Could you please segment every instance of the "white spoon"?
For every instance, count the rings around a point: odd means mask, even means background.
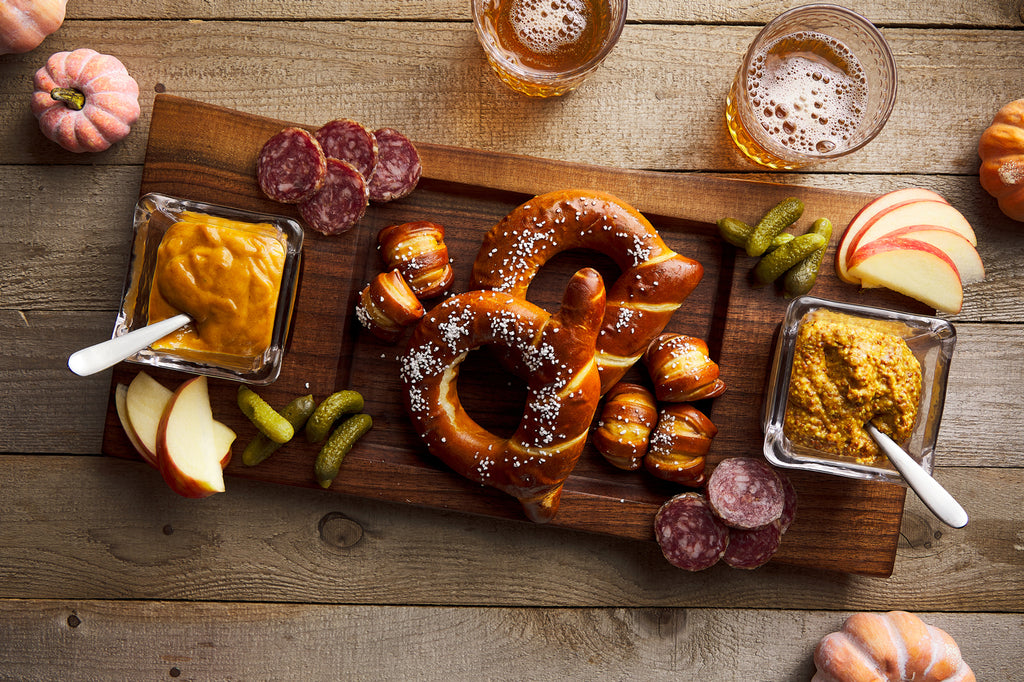
[[[944,523],[954,528],[963,528],[968,522],[968,515],[961,505],[907,453],[893,440],[869,423],[864,428],[887,456],[909,485],[933,514]]]
[[[185,314],[180,314],[165,320],[139,328],[128,333],[77,351],[68,358],[68,366],[71,371],[80,376],[87,376],[108,368],[127,358],[163,337],[190,322],[191,318]]]

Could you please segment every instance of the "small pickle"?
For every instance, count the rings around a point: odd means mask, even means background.
[[[740,248],[745,248],[748,239],[754,228],[739,220],[734,218],[722,218],[717,223],[721,237],[727,242]],[[793,239],[794,235],[784,232],[777,235],[770,244],[768,249],[769,251]]]
[[[804,208],[803,202],[793,197],[789,197],[782,201],[766,213],[764,217],[759,221],[750,234],[745,246],[747,254],[752,257],[760,256],[765,253],[775,236],[791,225],[802,215]]]
[[[314,471],[318,483],[324,488],[329,488],[333,480],[337,475],[343,460],[353,446],[372,426],[372,419],[369,414],[361,413],[350,417],[343,422],[333,431],[330,437],[321,449],[316,460]]]
[[[296,398],[287,404],[280,412],[281,416],[288,420],[296,432],[303,427],[315,408],[316,403],[312,395],[307,395]],[[282,443],[275,443],[260,431],[246,447],[242,454],[242,462],[248,466],[254,466],[262,462],[282,446]]]
[[[324,440],[335,422],[341,415],[360,411],[364,405],[363,397],[358,392],[350,390],[343,390],[334,393],[323,400],[306,423],[305,430],[307,439],[312,443],[317,443]]]
[[[769,253],[779,247],[793,240],[796,237],[792,233],[784,232],[779,234],[773,239],[765,253]]]
[[[832,233],[832,224],[828,218],[819,218],[812,226],[811,232],[822,235],[825,240],[825,244],[787,271],[784,278],[784,289],[786,294],[793,297],[805,294],[813,287],[830,240]]]
[[[766,284],[772,282],[800,261],[827,243],[822,234],[808,233],[799,236],[769,253],[762,258],[754,268],[754,275],[759,282]]]
[[[264,401],[260,396],[244,385],[239,385],[237,400],[240,409],[253,423],[259,431],[266,435],[269,439],[277,443],[284,443],[290,441],[294,434],[294,428],[291,423]]]

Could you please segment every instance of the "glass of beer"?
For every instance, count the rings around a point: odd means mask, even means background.
[[[597,68],[610,52],[620,36],[627,14],[627,0],[472,0],[474,25],[480,42],[493,69],[502,81],[515,90],[534,97],[560,96],[576,88]]]
[[[727,97],[726,118],[729,133],[743,154],[759,164],[774,169],[794,169],[844,156],[866,145],[881,131],[893,108],[897,89],[896,65],[885,38],[867,19],[843,7],[814,3],[789,10],[765,26],[748,49]]]

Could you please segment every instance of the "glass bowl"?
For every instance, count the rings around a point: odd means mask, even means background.
[[[132,244],[121,304],[112,335],[116,337],[149,323],[149,305],[157,259],[157,250],[166,231],[187,212],[240,222],[269,224],[287,248],[273,322],[270,345],[262,354],[250,356],[182,349],[156,349],[149,347],[128,358],[129,362],[260,385],[268,384],[276,380],[280,374],[289,325],[296,295],[304,231],[297,221],[281,216],[257,213],[151,193],[140,198],[135,207]]]
[[[781,467],[805,470],[858,479],[890,482],[905,485],[900,475],[884,457],[881,464],[862,464],[853,459],[792,443],[783,430],[797,334],[808,314],[821,310],[828,310],[862,319],[889,322],[905,341],[922,366],[922,385],[917,417],[910,438],[902,447],[930,474],[934,465],[934,454],[945,397],[950,362],[956,340],[954,325],[942,319],[859,305],[835,302],[804,295],[792,301],[788,307],[776,341],[774,357],[768,384],[763,419],[765,458]]]

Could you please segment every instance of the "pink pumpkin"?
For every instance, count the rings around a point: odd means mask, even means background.
[[[64,21],[67,0],[3,0],[0,4],[0,54],[28,52],[36,47],[49,35],[56,31]]]
[[[35,89],[31,106],[45,136],[67,150],[74,152],[100,152],[127,136],[140,114],[138,83],[128,74],[123,64],[116,57],[101,54],[91,49],[78,49],[71,52],[59,52],[49,57],[46,66],[37,71],[34,79]]]

